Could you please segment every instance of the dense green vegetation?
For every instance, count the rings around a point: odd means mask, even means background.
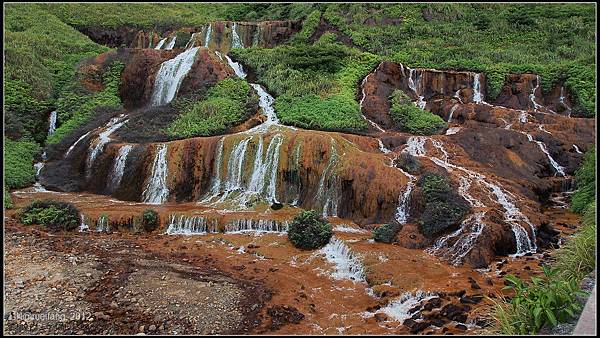
[[[391,243],[393,242],[397,233],[400,229],[400,225],[396,223],[391,223],[387,224],[383,224],[372,231],[373,238],[376,242]]]
[[[49,144],[57,143],[65,136],[71,133],[81,126],[88,122],[95,116],[95,112],[100,109],[119,109],[121,106],[121,101],[118,95],[118,89],[120,82],[120,75],[124,66],[121,62],[114,61],[102,75],[102,82],[104,89],[96,93],[90,92],[82,86],[79,81],[70,82],[61,89],[57,102],[58,120],[65,121],[56,129],[55,133],[48,137],[47,142]]]
[[[532,277],[532,283],[528,284],[513,276],[507,276],[508,287],[515,291],[515,296],[510,299],[502,299],[496,302],[492,317],[496,321],[492,329],[493,333],[510,334],[537,334],[544,325],[554,326],[561,322],[565,322],[577,316],[582,307],[578,297],[582,295],[579,285],[580,281],[596,268],[596,219],[596,207],[595,202],[590,204],[587,208],[582,221],[582,228],[559,249],[556,254],[556,261],[551,268],[543,268],[544,274],[542,278]]]
[[[469,210],[469,206],[467,202],[452,189],[446,177],[436,173],[426,173],[419,178],[418,185],[422,191],[425,206],[423,212],[419,221],[421,233],[429,237],[433,237],[442,232],[457,224]]]
[[[42,200],[44,201],[35,200],[22,209],[19,213],[19,217],[22,223],[26,225],[37,224],[43,225],[53,230],[64,230],[68,231],[76,229],[80,223],[80,214],[76,207],[69,203],[62,202],[51,200]]]
[[[573,212],[582,213],[589,204],[595,201],[596,195],[596,162],[595,149],[593,148],[586,152],[584,161],[581,167],[576,172],[575,181],[577,185],[577,190],[572,197],[571,202],[572,206],[571,208]]]
[[[435,133],[446,127],[446,122],[440,117],[427,111],[421,109],[413,104],[409,97],[402,90],[395,90],[390,97],[390,115],[396,126],[399,129],[413,134],[422,135],[430,135]]]
[[[35,157],[40,151],[40,146],[33,141],[26,139],[15,141],[5,137],[4,140],[4,151],[5,167],[4,176],[5,187],[9,189],[14,189],[28,186],[35,182],[35,170],[33,166]]]
[[[295,247],[303,249],[314,249],[322,247],[328,243],[333,234],[331,225],[325,220],[314,210],[304,211],[295,216],[288,229],[288,237],[289,239]]]
[[[360,108],[356,99],[356,89],[362,78],[374,69],[380,59],[375,55],[358,51],[337,43],[322,43],[313,45],[284,45],[271,49],[251,48],[233,50],[232,54],[255,72],[259,81],[266,86],[269,91],[275,94],[277,98],[275,106],[278,116],[283,123],[305,128],[338,131],[351,131],[366,130],[367,124],[361,116]]]
[[[47,113],[56,106],[59,93],[63,86],[73,80],[75,73],[75,65],[84,58],[94,56],[109,49],[96,44],[67,24],[33,4],[7,4],[5,8],[5,41],[4,48],[5,62],[4,75],[6,130],[8,136],[12,138],[30,137],[39,143],[43,142],[47,134]]]
[[[153,209],[145,209],[142,213],[142,226],[146,232],[151,232],[158,228],[160,224],[160,219],[158,213],[158,212]]]
[[[488,80],[487,97],[492,98],[497,96],[508,73],[534,72],[541,75],[543,91],[547,93],[555,82],[565,81],[567,89],[575,94],[577,105],[576,109],[590,116],[595,115],[595,10],[593,4],[406,4],[328,4],[323,14],[326,20],[352,38],[354,43],[365,50],[402,63],[410,67],[466,70],[484,72]]]
[[[226,78],[213,87],[210,88],[204,98],[200,100],[193,98],[180,98],[176,104],[182,113],[176,120],[171,123],[167,129],[168,134],[175,137],[182,137],[205,136],[221,133],[227,129],[246,120],[251,114],[255,113],[258,102],[258,97],[254,91],[245,80],[238,78]]]

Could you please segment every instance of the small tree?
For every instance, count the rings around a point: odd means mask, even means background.
[[[142,225],[145,231],[147,232],[151,232],[158,228],[160,222],[158,214],[155,210],[151,209],[147,209],[143,211],[142,216]]]
[[[391,243],[393,242],[397,233],[400,229],[400,225],[396,223],[392,223],[388,224],[384,224],[373,230],[372,233],[373,238],[376,242]]]
[[[331,225],[313,210],[309,211],[303,211],[294,218],[288,230],[288,237],[289,239],[295,247],[303,249],[314,249],[322,247],[328,243],[333,234]]]

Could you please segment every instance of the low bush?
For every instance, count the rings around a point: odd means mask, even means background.
[[[572,206],[571,207],[572,211],[578,213],[582,213],[589,204],[595,201],[596,192],[595,179],[596,181],[595,149],[593,148],[586,152],[584,161],[580,168],[576,171],[575,180],[577,186],[577,190],[573,195],[571,201]]]
[[[580,290],[577,279],[565,279],[558,277],[558,270],[543,266],[542,268],[544,275],[540,277],[531,277],[531,284],[526,283],[517,277],[512,275],[506,277],[508,284],[504,289],[510,289],[514,291],[514,295],[510,300],[503,303],[495,301],[495,308],[492,314],[496,321],[496,330],[504,334],[518,335],[529,334],[537,334],[544,324],[548,324],[552,327],[576,317],[582,306],[577,297],[586,295]]]
[[[420,178],[418,184],[423,193],[423,199],[426,204],[419,220],[420,228],[421,233],[428,237],[432,237],[449,229],[460,221],[469,210],[469,205],[464,199],[453,190],[445,177],[439,174],[433,173],[427,173]]]
[[[400,225],[396,223],[391,223],[387,224],[383,224],[372,231],[373,238],[376,242],[391,243],[393,242],[397,233],[400,229]]]
[[[427,111],[421,109],[413,104],[408,96],[402,90],[395,90],[390,97],[390,115],[396,127],[400,130],[419,135],[430,135],[440,131],[446,127],[446,122],[440,117]]]
[[[19,217],[22,223],[26,225],[38,224],[43,225],[53,230],[61,230],[70,231],[78,228],[80,221],[80,214],[77,208],[73,204],[51,200],[45,200],[41,201],[37,200],[30,203],[19,212]]]
[[[328,243],[333,234],[331,224],[327,223],[314,209],[309,211],[303,211],[294,218],[288,229],[288,237],[289,239],[295,247],[303,249],[314,249],[322,247]]]
[[[33,166],[35,156],[41,151],[40,146],[33,141],[25,139],[14,141],[5,137],[4,140],[4,148],[5,170],[4,175],[6,187],[10,189],[22,188],[30,185],[35,182],[35,169]]]
[[[147,209],[143,211],[142,216],[142,225],[143,229],[147,232],[151,232],[158,228],[160,224],[160,220],[157,211],[156,211],[152,209]]]
[[[9,209],[13,208],[14,205],[13,205],[11,197],[6,187],[4,187],[4,193],[3,204],[5,209]]]
[[[226,78],[208,90],[204,98],[200,100],[192,98],[185,98],[179,99],[176,105],[181,111],[181,115],[167,127],[167,134],[174,137],[183,137],[206,136],[218,134],[223,132],[227,129],[242,122],[256,112],[256,108],[258,104],[258,97],[254,91],[247,82],[242,79],[236,78]]]

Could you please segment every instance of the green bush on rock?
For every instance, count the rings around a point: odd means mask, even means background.
[[[387,224],[383,224],[372,231],[373,238],[376,242],[391,243],[393,242],[397,233],[400,229],[400,225],[396,223],[391,223]]]
[[[38,224],[43,225],[53,230],[63,230],[70,231],[76,229],[80,223],[80,214],[77,208],[73,205],[69,203],[51,200],[45,200],[41,201],[37,200],[30,203],[19,212],[19,217],[22,223],[26,225]]]
[[[425,203],[425,207],[419,221],[421,232],[428,237],[432,237],[446,230],[455,225],[462,219],[469,209],[468,203],[452,189],[449,183],[445,177],[439,174],[433,173],[427,173],[419,179],[418,184],[422,191]]]
[[[160,224],[160,220],[157,211],[156,211],[152,209],[145,209],[142,214],[142,226],[146,232],[151,232],[158,228]]]
[[[420,135],[430,135],[435,133],[446,127],[446,122],[444,122],[442,118],[427,111],[421,109],[413,104],[408,96],[402,90],[395,90],[389,98],[391,104],[390,111],[390,115],[397,128],[410,133]]]
[[[587,151],[582,165],[576,172],[575,181],[577,185],[577,189],[573,196],[571,201],[572,205],[571,208],[573,212],[582,213],[589,204],[595,201],[596,190],[595,183],[596,178],[595,153],[595,149],[592,148],[591,150]]]
[[[288,229],[288,237],[289,239],[295,247],[303,249],[314,249],[322,247],[328,243],[333,234],[331,224],[327,223],[316,211],[311,210],[309,211],[303,211],[294,218]]]

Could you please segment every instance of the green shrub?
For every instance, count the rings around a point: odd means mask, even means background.
[[[394,165],[411,174],[417,174],[421,168],[421,165],[417,158],[407,153],[402,153],[394,159]]]
[[[316,211],[312,210],[308,211],[303,211],[296,216],[295,216],[288,229],[288,237],[289,239],[295,247],[303,249],[314,249],[322,247],[328,243],[333,234],[331,224],[327,223]]]
[[[445,177],[441,175],[433,173],[425,173],[419,180],[418,184],[423,193],[423,198],[425,202],[425,208],[419,219],[420,230],[425,236],[432,237],[444,231],[457,224],[464,216],[470,208],[467,202],[453,190]]]
[[[152,209],[145,209],[142,214],[142,221],[141,221],[143,229],[147,232],[151,232],[158,228],[160,224],[160,220],[157,211],[156,211]]]
[[[258,97],[248,83],[242,79],[238,78],[226,78],[210,89],[202,100],[196,100],[193,98],[185,98],[179,99],[175,104],[182,112],[180,116],[167,127],[167,133],[172,136],[179,137],[207,136],[222,133],[227,129],[242,122],[255,112],[258,102]]]
[[[546,324],[554,326],[576,317],[576,313],[580,311],[583,305],[576,298],[586,294],[580,290],[577,280],[558,278],[557,270],[543,266],[542,269],[544,273],[544,277],[531,277],[531,285],[512,275],[508,275],[505,279],[510,283],[503,289],[512,289],[515,294],[508,303],[503,304],[495,301],[496,307],[492,315],[497,320],[496,330],[503,334],[538,334],[540,328]]]
[[[295,42],[304,43],[309,43],[309,38],[313,35],[315,30],[319,24],[321,16],[321,12],[318,10],[314,10],[304,19],[301,31],[295,34],[291,41]]]
[[[589,204],[595,201],[596,191],[595,183],[596,179],[595,153],[595,149],[593,148],[586,152],[584,161],[580,168],[576,171],[575,180],[577,186],[577,190],[573,195],[571,201],[572,206],[571,207],[572,211],[578,213],[582,213]]]
[[[12,202],[11,196],[6,187],[4,187],[4,195],[3,204],[5,209],[12,209],[14,206]]]
[[[393,242],[397,233],[400,229],[400,225],[396,223],[391,223],[387,224],[383,224],[372,231],[373,238],[376,242],[391,243]]]
[[[595,201],[588,205],[584,214],[582,221],[582,228],[561,247],[556,256],[556,261],[555,265],[561,274],[566,278],[581,280],[591,272],[596,266],[596,204]]]
[[[43,225],[53,230],[61,230],[70,231],[78,228],[80,221],[80,213],[76,207],[69,203],[50,200],[42,200],[44,201],[35,200],[22,209],[19,213],[19,217],[22,223],[26,225],[37,224]]]
[[[442,118],[427,111],[421,109],[413,104],[408,96],[400,90],[395,90],[390,97],[390,101],[391,105],[390,110],[390,115],[396,127],[401,130],[414,134],[421,135],[430,135],[435,133],[446,127],[446,123]]]
[[[35,168],[33,167],[34,157],[40,152],[40,148],[38,144],[32,141],[24,139],[17,141],[9,140],[11,139],[4,137],[4,146],[5,170],[4,175],[6,187],[10,189],[22,188],[30,185],[35,182]]]

